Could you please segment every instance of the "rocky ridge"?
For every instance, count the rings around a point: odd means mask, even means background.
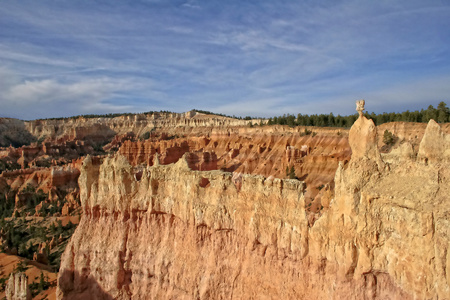
[[[411,146],[412,152],[399,150],[387,155],[380,154],[377,145],[377,129],[372,122],[361,116],[348,133],[352,156],[347,167],[340,163],[335,174],[335,197],[313,223],[308,220],[304,196],[305,186],[301,181],[217,171],[197,171],[189,169],[189,157],[186,153],[177,163],[162,166],[157,157],[142,167],[126,151],[102,161],[88,157],[83,163],[79,180],[83,217],[63,255],[58,282],[58,299],[81,299],[88,294],[99,299],[159,299],[216,299],[220,298],[251,299],[292,299],[315,298],[353,299],[444,299],[450,294],[450,226],[448,201],[450,175],[446,147],[436,144],[448,142],[448,137],[431,120],[426,129],[415,160],[415,149]],[[146,151],[145,144],[137,147]]]
[[[123,135],[132,132],[138,136],[157,128],[181,128],[188,127],[192,128],[203,127],[211,127],[242,126],[247,125],[249,121],[242,120],[213,115],[207,115],[191,111],[186,113],[164,113],[142,114],[128,115],[111,118],[75,118],[59,120],[38,120],[25,122],[25,126],[28,132],[37,138],[44,137],[52,137],[63,138],[69,140],[80,140],[85,139],[101,141],[110,139],[116,135]]]

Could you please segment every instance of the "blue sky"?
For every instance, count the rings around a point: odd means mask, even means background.
[[[354,113],[356,99],[365,99],[367,111],[384,112],[420,109],[444,101],[450,104],[450,1],[362,1],[243,1],[197,1],[193,0],[167,1],[158,0],[100,1],[87,0],[73,1],[26,1],[0,0],[0,116],[28,119],[95,113],[156,111],[163,110],[182,112],[195,108],[232,115],[265,117],[288,113],[295,114],[328,113],[349,114]]]

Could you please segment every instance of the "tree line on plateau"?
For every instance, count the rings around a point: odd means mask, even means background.
[[[391,122],[422,122],[426,123],[431,119],[432,119],[439,123],[450,122],[450,111],[445,102],[440,102],[436,109],[430,104],[426,110],[407,111],[400,113],[394,113],[396,112],[378,114],[365,112],[364,114],[366,118],[373,120],[376,125]],[[274,124],[293,126],[306,126],[329,127],[350,127],[355,122],[358,117],[357,113],[352,115],[344,116],[338,115],[334,117],[333,113],[327,114],[323,114],[303,115],[299,113],[297,116],[289,114],[286,114],[282,116],[270,118],[267,124],[270,125],[276,125]]]

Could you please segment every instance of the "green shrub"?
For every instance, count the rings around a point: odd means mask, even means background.
[[[144,133],[139,137],[144,140],[145,140],[149,139],[151,135],[150,131],[148,131]]]
[[[383,143],[387,145],[392,145],[394,142],[395,141],[394,136],[390,131],[386,130],[385,129],[383,136]]]
[[[300,136],[304,136],[309,135],[313,132],[312,131],[307,129],[308,128],[305,128],[303,133],[300,134]]]
[[[286,177],[288,177],[290,179],[298,179],[295,174],[295,168],[293,164],[289,169],[289,166],[286,167]]]
[[[25,272],[28,268],[28,267],[25,262],[24,260],[20,260],[16,265],[13,272],[15,273],[20,272]]]

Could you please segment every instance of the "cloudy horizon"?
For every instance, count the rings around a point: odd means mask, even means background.
[[[63,117],[85,114],[158,111],[163,110],[178,112],[200,109],[229,115],[267,117],[285,114],[331,113],[345,115],[354,113],[355,100],[365,98],[367,110],[375,113],[426,109],[430,104],[435,106],[442,101],[449,103],[450,85],[450,2],[442,1],[310,1],[160,1],[156,0],[124,1],[5,1],[0,2],[0,116],[27,119]]]

